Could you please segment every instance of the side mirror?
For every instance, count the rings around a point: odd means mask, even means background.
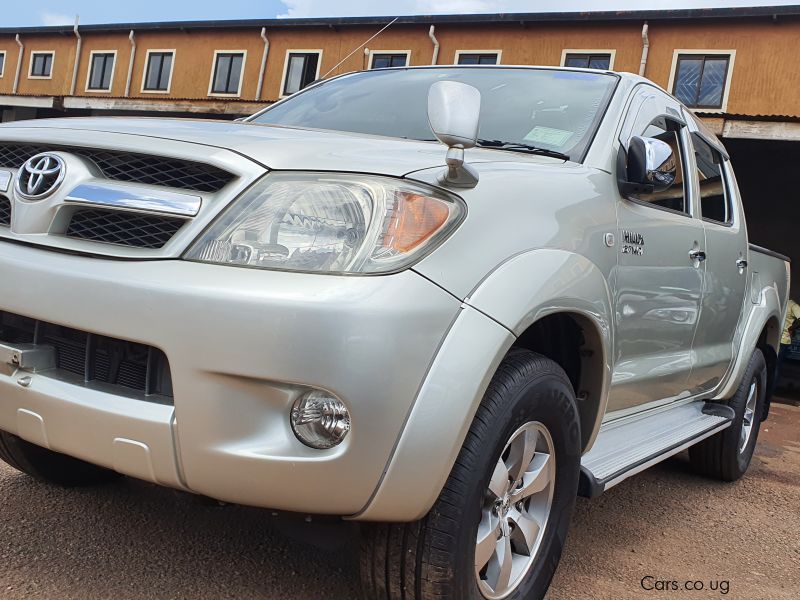
[[[630,139],[627,156],[626,181],[625,191],[629,193],[650,193],[663,191],[669,188],[674,184],[677,174],[677,165],[672,146],[658,139],[635,136]]]
[[[478,174],[473,168],[464,163],[464,150],[475,146],[477,142],[481,101],[480,91],[470,85],[454,81],[438,81],[430,87],[428,97],[428,117],[430,128],[437,139],[448,147],[446,159],[447,170],[442,179],[444,183],[457,187],[474,187],[478,181]]]

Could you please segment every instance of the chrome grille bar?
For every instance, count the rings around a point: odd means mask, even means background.
[[[66,197],[64,201],[84,204],[114,208],[134,209],[155,213],[160,213],[186,217],[193,217],[198,214],[202,203],[202,197],[195,195],[187,194],[165,190],[151,191],[138,187],[120,184],[104,183],[102,184],[82,184],[73,189]]]

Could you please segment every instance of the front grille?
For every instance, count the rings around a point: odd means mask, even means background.
[[[6,196],[0,195],[0,225],[4,225],[8,226],[11,222],[11,205],[10,201]]]
[[[120,151],[74,147],[44,146],[13,143],[0,144],[0,167],[19,168],[26,161],[37,154],[48,151],[62,151],[77,155],[92,161],[106,178],[114,180],[177,188],[187,190],[212,193],[220,190],[235,178],[231,173],[210,165],[179,159]]]
[[[163,247],[175,234],[185,222],[181,219],[129,212],[89,208],[76,210],[71,217],[65,235],[69,237],[133,247],[157,249]]]
[[[11,344],[22,343],[51,346],[55,349],[56,363],[56,374],[67,380],[73,379],[88,384],[102,384],[104,389],[108,388],[121,395],[144,396],[144,400],[171,404],[173,395],[171,375],[168,360],[163,352],[151,346],[90,333],[5,312],[0,312],[0,341]]]

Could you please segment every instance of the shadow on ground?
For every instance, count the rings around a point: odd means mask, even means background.
[[[36,483],[2,466],[0,470],[0,597],[10,600],[33,597],[66,599],[123,598],[251,598],[346,599],[358,597],[357,544],[356,528],[290,516],[274,516],[270,511],[202,503],[169,490],[126,479],[102,488],[63,490]],[[795,599],[800,583],[800,541],[796,518],[800,500],[800,409],[778,404],[764,429],[752,468],[744,480],[728,485],[694,476],[685,457],[677,457],[624,482],[593,502],[579,499],[565,555],[554,582],[549,599],[651,597],[639,584],[646,575],[673,580],[729,581],[731,598]],[[680,598],[709,598],[712,591],[681,594]]]

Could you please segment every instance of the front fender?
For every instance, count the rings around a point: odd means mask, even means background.
[[[460,313],[436,355],[377,490],[364,510],[353,518],[360,520],[389,521],[412,521],[425,515],[434,504],[450,473],[487,387],[497,367],[518,336],[539,318],[558,312],[568,312],[581,316],[593,325],[601,342],[600,373],[596,375],[599,388],[593,395],[600,404],[593,419],[590,443],[596,435],[604,410],[611,370],[609,352],[612,347],[611,302],[605,278],[593,263],[580,255],[556,249],[543,249],[523,253],[506,261],[480,282],[463,304]]]
[[[511,258],[482,281],[470,295],[466,302],[508,328],[518,337],[535,322],[551,314],[566,313],[580,317],[585,327],[597,336],[596,351],[599,355],[583,368],[580,392],[587,392],[586,396],[580,395],[584,448],[584,452],[590,449],[599,431],[606,408],[612,371],[613,327],[613,309],[612,298],[606,278],[598,266],[581,254],[557,249],[540,249],[523,253]]]

